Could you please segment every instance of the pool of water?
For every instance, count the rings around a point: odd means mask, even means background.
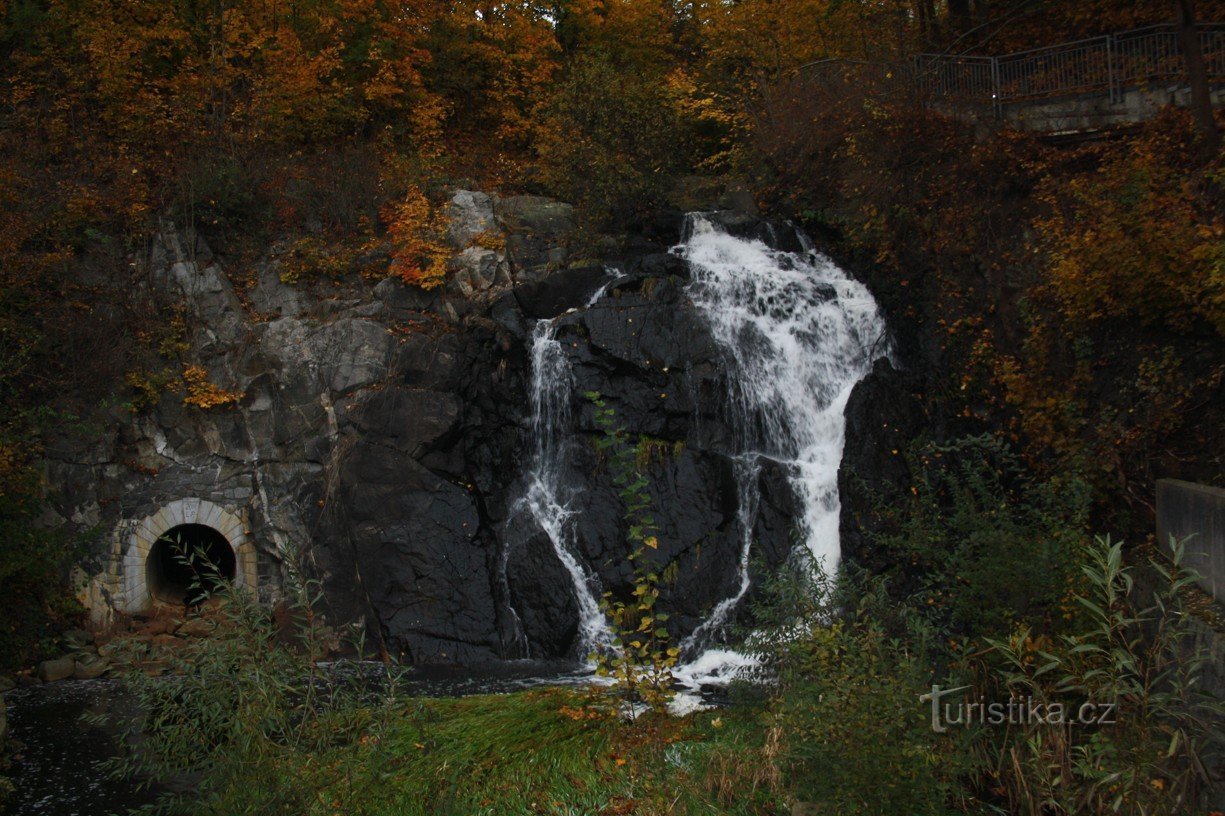
[[[61,682],[12,690],[5,695],[11,736],[21,744],[9,775],[17,791],[6,804],[4,814],[45,814],[57,816],[105,816],[155,801],[159,791],[140,788],[137,780],[116,779],[105,770],[106,761],[125,752],[123,730],[136,712],[132,700],[117,680],[99,679]]]
[[[140,785],[138,780],[114,778],[106,766],[107,761],[132,749],[123,734],[140,712],[119,680],[99,679],[61,682],[15,689],[5,694],[11,736],[21,744],[9,776],[17,791],[4,807],[3,816],[102,816],[125,813],[133,808],[156,801],[163,789]],[[588,672],[571,664],[530,661],[519,661],[478,668],[424,667],[396,671],[395,690],[399,697],[449,697],[491,693],[508,693],[534,687],[581,684],[590,680]],[[346,677],[378,678],[387,674],[387,669],[380,663],[340,662],[329,665],[341,681]]]

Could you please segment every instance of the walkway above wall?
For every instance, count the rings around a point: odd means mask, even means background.
[[[1159,25],[998,56],[921,54],[903,62],[882,63],[835,59],[812,63],[799,69],[803,81],[818,81],[831,75],[855,74],[861,87],[883,89],[892,94],[904,94],[921,104],[959,118],[1002,121],[1025,130],[1051,132],[1095,129],[1144,121],[1168,105],[1189,105],[1188,81],[1175,25]],[[1197,25],[1214,106],[1225,106],[1225,23]]]

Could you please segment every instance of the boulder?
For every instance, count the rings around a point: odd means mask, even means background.
[[[149,637],[165,634],[172,633],[178,625],[178,621],[170,618],[154,618],[139,625],[137,629],[137,634]]]
[[[216,626],[214,622],[201,618],[191,618],[183,623],[176,631],[176,635],[182,637],[205,637],[211,634],[215,630]]]
[[[496,283],[500,284],[510,280],[506,275],[500,274],[501,256],[494,250],[474,246],[463,250],[449,262],[451,272],[450,285],[465,296],[470,296],[475,292],[480,292],[488,289]]]
[[[64,632],[62,636],[62,642],[66,649],[73,650],[79,649],[94,642],[94,638],[92,634],[82,629],[71,629]]]
[[[453,195],[445,211],[449,220],[447,235],[447,240],[454,249],[461,250],[469,248],[475,238],[483,233],[495,233],[498,229],[491,197],[485,193],[467,190],[458,190]]]
[[[498,220],[507,233],[522,233],[544,237],[561,237],[574,230],[576,224],[574,206],[540,196],[522,195],[504,198],[499,201],[496,210]]]
[[[281,282],[279,268],[274,263],[267,263],[260,266],[257,274],[256,285],[248,289],[247,294],[254,309],[263,315],[274,317],[296,317],[304,313],[304,295],[295,287]]]
[[[72,677],[76,666],[76,661],[70,655],[59,658],[43,661],[38,666],[38,678],[43,682],[56,682]]]

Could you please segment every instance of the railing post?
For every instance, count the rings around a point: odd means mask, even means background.
[[[999,71],[998,59],[992,56],[990,63],[992,89],[993,109],[996,118],[1002,118],[1002,101]]]
[[[1106,35],[1106,55],[1108,94],[1111,104],[1115,104],[1121,101],[1121,93],[1116,91],[1115,51],[1113,34],[1112,35]]]

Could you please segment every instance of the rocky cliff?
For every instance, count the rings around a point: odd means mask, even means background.
[[[218,388],[240,397],[234,404],[202,409],[170,395],[138,411],[116,406],[99,419],[97,433],[66,432],[49,446],[46,468],[50,496],[48,521],[101,532],[79,575],[82,596],[100,625],[114,612],[132,612],[133,571],[144,569],[137,543],[141,535],[214,505],[239,518],[256,568],[250,582],[271,602],[298,573],[320,579],[334,619],[365,625],[372,642],[404,661],[473,663],[496,658],[574,656],[577,618],[572,584],[545,537],[518,505],[530,449],[528,340],[535,320],[552,320],[573,373],[573,451],[568,474],[583,512],[577,517],[580,557],[607,589],[629,581],[620,503],[592,441],[599,432],[583,392],[604,394],[638,445],[639,460],[650,472],[676,635],[691,632],[717,602],[735,592],[739,545],[733,451],[737,430],[725,413],[726,384],[716,345],[686,296],[687,266],[666,250],[680,238],[680,215],[645,225],[634,239],[592,262],[573,247],[574,216],[568,205],[529,196],[500,199],[460,190],[451,202],[452,275],[445,289],[422,293],[390,278],[370,285],[357,278],[324,291],[283,283],[276,250],[261,263],[253,285],[240,292],[200,238],[165,223],[150,252],[136,260],[145,273],[140,286],[187,309],[191,358]],[[766,467],[754,523],[756,561],[767,570],[783,561],[792,546],[793,499],[783,474]],[[760,223],[741,218],[740,228],[768,233]]]

